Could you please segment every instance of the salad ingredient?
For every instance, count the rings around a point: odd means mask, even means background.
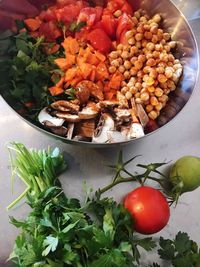
[[[137,188],[132,191],[125,197],[124,203],[125,209],[126,207],[135,221],[134,225],[134,229],[138,232],[144,234],[152,234],[157,232],[164,228],[168,222],[170,215],[170,211],[168,203],[166,199],[162,193],[156,189],[146,186],[141,187]]]
[[[101,52],[106,53],[110,52],[112,43],[111,42],[111,41],[107,35],[104,31],[105,30],[99,29],[95,29],[91,31],[88,36],[88,39],[93,47]]]
[[[95,197],[91,197],[91,192],[86,188],[86,200],[82,204],[79,199],[69,198],[65,195],[57,179],[57,174],[63,171],[66,166],[66,163],[63,158],[58,149],[37,151],[35,150],[28,151],[22,144],[14,143],[10,146],[11,152],[16,152],[16,157],[13,161],[13,169],[22,181],[28,182],[29,187],[24,194],[26,194],[28,203],[31,207],[31,211],[25,220],[19,221],[11,217],[11,223],[22,230],[18,237],[17,237],[13,251],[8,259],[18,266],[28,267],[33,266],[57,266],[61,267],[65,265],[76,267],[83,266],[105,266],[115,267],[122,266],[138,266],[140,255],[138,248],[141,247],[148,251],[152,250],[155,246],[155,242],[150,237],[140,239],[134,235],[133,224],[131,217],[122,204],[118,204],[111,198],[101,198],[97,192]],[[18,199],[10,206],[11,207],[17,203]],[[42,185],[48,182],[48,187]],[[51,178],[47,177],[48,173]]]
[[[190,239],[187,233],[182,232],[178,232],[174,240],[166,239],[162,237],[160,237],[160,239],[159,243],[160,249],[158,251],[159,256],[160,254],[160,258],[165,260],[169,263],[171,263],[175,267],[190,267],[188,266],[195,267],[199,267],[200,265],[200,250],[197,244],[197,243]],[[149,267],[162,267],[159,265],[154,263],[154,264]]]
[[[173,186],[174,190],[178,193],[178,191],[181,195],[182,193],[192,191],[196,189],[196,188],[200,186],[200,159],[199,157],[191,156],[185,156],[180,158],[172,165],[172,167],[170,173],[170,180]]]

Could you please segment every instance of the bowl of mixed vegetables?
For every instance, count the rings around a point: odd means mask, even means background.
[[[198,73],[198,51],[195,38],[185,18],[171,2],[167,0],[157,1],[98,0],[84,1],[67,0],[47,1],[36,1],[17,0],[13,1],[3,1],[0,5],[0,88],[1,94],[8,104],[23,118],[32,125],[44,132],[70,143],[98,145],[114,143],[123,143],[141,138],[166,124],[180,112],[189,99],[195,87]]]

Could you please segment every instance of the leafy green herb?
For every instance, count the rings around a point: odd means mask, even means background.
[[[81,21],[77,24],[76,22],[72,22],[70,25],[69,30],[72,32],[80,32],[80,31],[83,27],[87,25],[88,24],[84,21]]]
[[[159,254],[162,259],[170,261],[174,267],[199,267],[200,265],[200,249],[196,243],[192,240],[189,237],[187,233],[180,232],[179,231],[174,240],[165,239],[161,237],[159,242],[160,248],[158,251]]]

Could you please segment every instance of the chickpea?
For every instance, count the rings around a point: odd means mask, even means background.
[[[156,60],[152,58],[149,58],[146,63],[146,65],[151,67],[156,65]]]
[[[133,32],[134,31],[130,30],[126,32],[125,36],[128,40],[129,39],[133,37]]]
[[[149,76],[155,79],[157,78],[158,74],[156,70],[157,69],[154,69],[152,68],[149,74]]]
[[[170,34],[168,33],[163,33],[163,36],[164,40],[169,41],[171,38]]]
[[[160,52],[158,51],[153,51],[153,54],[152,54],[154,58],[159,58],[160,54]],[[154,46],[154,48],[155,48],[155,47]]]
[[[121,88],[121,93],[125,95],[128,91],[130,89],[126,86],[125,86]]]
[[[138,23],[138,20],[135,16],[133,17],[132,18],[132,22],[136,27]]]
[[[159,40],[158,39],[157,35],[153,35],[152,40],[151,38],[152,43],[156,44]]]
[[[137,73],[137,82],[141,82],[143,78],[144,74],[145,73],[141,70],[140,69]]]
[[[150,99],[150,104],[154,106],[158,104],[158,100],[157,97],[153,96],[151,96]]]
[[[170,47],[172,49],[176,47],[177,43],[176,41],[170,41],[168,44]]]
[[[150,93],[154,93],[155,91],[155,87],[154,86],[151,86],[147,87],[147,89]]]
[[[114,12],[114,16],[117,18],[121,16],[122,15],[122,11],[121,10],[117,10]]]
[[[120,71],[118,72],[124,73],[126,69],[125,68],[122,64],[121,66],[119,66],[118,70]]]
[[[153,36],[152,32],[148,31],[145,31],[144,36],[147,40],[151,40]]]
[[[149,42],[149,44],[148,42],[146,46],[147,50],[153,51],[155,48],[155,44],[151,42]]]
[[[143,34],[141,33],[137,33],[135,36],[135,40],[137,41],[141,41],[143,38]]]
[[[136,62],[138,58],[136,57],[132,57],[130,61],[132,65],[133,64],[134,66],[135,60]]]
[[[146,60],[146,56],[144,55],[139,55],[138,58],[139,61],[145,62]]]
[[[135,16],[138,20],[141,16],[141,15],[139,11],[135,11],[134,14],[134,18]]]
[[[143,62],[139,60],[136,60],[134,63],[135,68],[139,70],[143,67]]]
[[[142,47],[144,47],[145,48],[148,43],[148,41],[144,39],[142,41]]]
[[[150,25],[148,24],[144,24],[143,27],[145,31],[150,31]]]
[[[155,14],[157,15],[154,15],[152,19],[153,19],[154,22],[159,23],[161,21],[161,17],[160,14]]]
[[[128,39],[128,44],[133,45],[135,44],[135,40],[134,37]]]
[[[130,50],[130,53],[135,55],[136,54],[138,53],[138,48],[136,46],[132,46]]]
[[[132,98],[132,93],[129,91],[127,91],[125,95],[126,99],[129,100]]]
[[[152,110],[152,111],[148,113],[149,118],[150,118],[154,120],[158,117],[158,112],[154,110]]]
[[[159,111],[163,108],[163,104],[159,102],[155,107],[156,110]]]
[[[165,72],[165,68],[162,66],[160,66],[156,68],[156,70],[159,74],[163,74]]]
[[[164,45],[164,50],[169,53],[171,49],[169,45]]]
[[[155,91],[154,93],[156,97],[161,97],[163,94],[163,90],[161,88],[157,87],[156,86]]]
[[[118,44],[117,49],[118,50],[123,50],[123,44]]]
[[[140,91],[142,88],[142,84],[140,82],[136,82],[135,85],[136,88]]]
[[[122,87],[126,87],[127,85],[128,84],[124,81],[122,81],[121,84]]]
[[[131,77],[132,76],[136,76],[138,71],[135,67],[132,67],[130,70]]]
[[[138,104],[142,104],[142,101],[139,97],[135,99],[135,102]]]
[[[149,66],[145,66],[143,69],[143,71],[146,75],[146,73],[150,73],[151,69],[151,67]]]
[[[162,51],[163,50],[163,46],[160,44],[156,44],[155,46],[155,50],[158,51]]]
[[[126,61],[125,59],[124,64],[125,69],[129,70],[132,66],[131,62],[127,60]]]
[[[140,99],[143,101],[148,101],[149,99],[149,94],[146,92],[142,93],[141,92]]]
[[[170,62],[174,62],[175,64],[175,59],[173,55],[171,54],[168,55],[168,59]]]
[[[130,78],[130,74],[131,75],[129,71],[127,69],[124,73],[124,75],[125,79],[126,79]]]
[[[118,66],[119,68],[120,64],[118,60],[116,59],[115,59],[111,61],[111,65],[117,68]]]
[[[155,80],[151,77],[150,76],[146,82],[147,86],[150,86],[154,84]]]
[[[167,81],[167,77],[163,74],[159,74],[158,77],[158,81],[161,83],[165,83]]]
[[[148,106],[147,104],[145,108],[147,113],[151,112],[153,110],[153,106],[150,104],[148,104]]]
[[[172,67],[166,67],[165,71],[165,75],[168,79],[172,77],[173,75],[174,70],[173,69]]]
[[[169,97],[165,94],[162,95],[162,96],[158,98],[159,102],[166,103],[168,101]]]
[[[113,59],[117,59],[119,55],[118,51],[112,51],[109,55],[110,58]]]
[[[124,59],[128,59],[130,54],[129,53],[128,51],[123,51],[121,55],[122,58]]]
[[[150,27],[150,32],[155,35],[156,33],[157,35],[158,25],[153,24],[155,25],[150,25],[151,29]]]
[[[139,21],[144,24],[147,23],[147,18],[144,16],[143,16],[139,18]]]
[[[135,99],[138,98],[140,98],[140,92],[137,92],[135,95]]]
[[[139,25],[136,30],[137,30],[138,33],[144,33],[144,29],[142,25]]]
[[[111,74],[115,72],[116,71],[116,67],[114,66],[110,66],[109,69],[109,71]]]

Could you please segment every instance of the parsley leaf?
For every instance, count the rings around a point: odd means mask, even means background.
[[[48,235],[44,241],[43,245],[46,247],[44,251],[42,252],[42,256],[47,256],[50,252],[50,251],[54,252],[56,249],[58,245],[58,237],[49,236]]]

